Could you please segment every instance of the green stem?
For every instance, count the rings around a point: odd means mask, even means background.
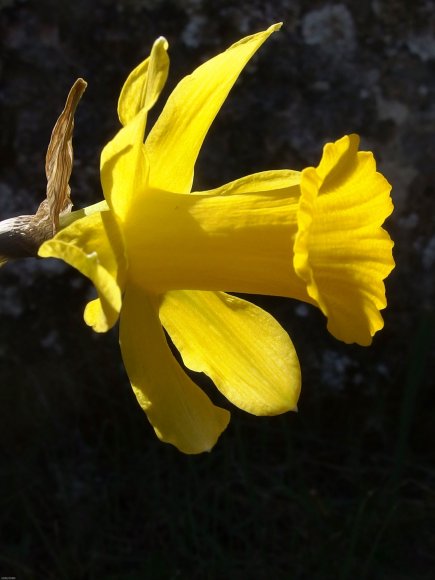
[[[74,211],[63,216],[60,216],[59,221],[59,230],[63,229],[69,225],[82,218],[97,212],[106,211],[109,209],[106,201],[103,200],[90,206]]]

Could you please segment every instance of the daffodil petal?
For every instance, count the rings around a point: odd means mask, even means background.
[[[152,190],[147,190],[147,195],[137,199],[126,222],[125,237],[130,269],[129,274],[134,281],[158,293],[176,289],[217,290],[287,296],[313,303],[306,290],[306,285],[293,269],[293,244],[297,229],[297,211],[300,194],[300,175],[295,172],[279,171],[252,175],[209,192],[181,194]]]
[[[159,315],[163,325],[181,354],[185,365],[192,370],[206,373],[226,398],[239,408],[256,415],[275,415],[291,410],[295,410],[300,391],[301,377],[298,359],[293,345],[288,335],[272,316],[260,308],[242,299],[220,292],[182,291],[165,292],[160,308]]]
[[[153,45],[150,57],[132,71],[122,89],[118,104],[118,114],[121,122],[124,126],[104,148],[101,155],[100,165],[102,186],[105,197],[109,205],[115,212],[118,218],[123,221],[135,196],[143,194],[147,185],[148,173],[148,166],[143,142],[148,112],[155,103],[167,79],[169,64],[167,53],[168,44],[164,38],[160,37]]]
[[[299,186],[301,181],[301,172],[292,170],[282,169],[284,170],[270,170],[248,175],[211,190],[196,192],[191,192],[196,195],[209,195],[214,196],[218,195],[241,194],[257,193],[270,191],[285,190]]]
[[[193,454],[211,450],[218,438],[229,422],[229,412],[213,405],[203,391],[191,381],[172,354],[166,341],[158,315],[159,299],[131,285],[127,285],[120,322],[120,342],[124,363],[133,389],[140,405],[145,412],[157,435],[161,440],[172,444],[185,453]]]
[[[95,331],[104,332],[114,325],[121,309],[123,280],[125,276],[125,263],[123,255],[123,249],[118,228],[110,211],[87,216],[75,222],[62,230],[52,239],[44,243],[40,248],[38,253],[42,257],[52,257],[61,259],[78,270],[92,281],[98,292],[100,302],[87,307],[85,321],[93,326]]]
[[[373,336],[384,324],[379,310],[385,308],[386,304],[384,280],[394,267],[392,252],[393,243],[388,234],[381,226],[393,209],[390,193],[391,186],[381,174],[377,173],[373,155],[369,152],[358,152],[359,137],[351,134],[325,146],[321,162],[317,168],[307,168],[302,172],[300,205],[298,215],[299,230],[295,243],[294,265],[298,274],[307,284],[308,293],[328,318],[328,329],[335,337],[348,343],[356,342],[362,345],[370,344]]]
[[[148,111],[154,106],[166,82],[169,68],[169,60],[167,52],[168,48],[168,44],[165,38],[161,37],[154,42],[150,56],[137,66],[129,75],[121,91],[118,103],[118,113],[119,119],[122,125],[126,125],[133,120],[136,115],[144,108]]]
[[[86,306],[84,312],[84,318],[85,322],[88,326],[92,327],[95,332],[105,332],[115,325],[119,316],[119,310],[112,309],[107,307],[107,302],[103,299],[97,298],[90,301]]]
[[[104,148],[101,155],[100,165],[101,181],[104,195],[110,208],[114,211],[119,219],[123,221],[135,197],[143,194],[147,185],[148,167],[143,144],[147,113],[146,109],[142,109],[129,123],[120,130],[114,138]]]
[[[264,31],[245,38],[233,45],[224,52],[204,63],[180,82],[170,96],[158,120],[149,134],[145,144],[150,166],[150,186],[159,189],[177,192],[189,192],[192,185],[194,166],[203,141],[212,122],[242,70],[249,60],[271,34],[280,28],[281,24],[277,24]]]

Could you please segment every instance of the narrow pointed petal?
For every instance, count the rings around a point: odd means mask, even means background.
[[[301,377],[298,359],[290,337],[272,316],[260,308],[248,302],[221,292],[181,291],[171,291],[164,294],[159,313],[160,319],[183,358],[185,365],[194,371],[206,373],[226,398],[239,408],[256,415],[275,415],[291,410],[295,410],[300,391]]]
[[[270,191],[285,190],[292,188],[299,187],[301,180],[301,172],[292,170],[282,169],[284,170],[270,170],[248,175],[211,190],[192,193],[199,195],[207,195],[214,196],[219,195],[259,193]]]
[[[150,165],[150,187],[177,192],[189,192],[192,185],[194,166],[203,141],[210,126],[243,68],[253,55],[273,32],[279,29],[281,25],[277,24],[260,33],[244,38],[224,52],[204,63],[179,83],[169,98],[158,120],[151,131],[146,141],[146,149]]]
[[[125,263],[122,243],[116,222],[110,212],[103,212],[93,214],[79,220],[62,230],[52,239],[44,243],[39,250],[39,256],[59,258],[78,270],[92,281],[97,290],[100,301],[88,306],[85,312],[85,321],[93,326],[96,331],[103,332],[109,329],[116,323],[121,309],[122,293],[125,275]]]
[[[246,177],[209,192],[194,194],[180,194],[148,190],[147,195],[137,199],[126,224],[125,235],[131,278],[138,284],[160,293],[172,289],[222,290],[227,291],[288,296],[312,302],[306,291],[306,285],[295,272],[293,266],[293,244],[297,229],[297,211],[300,193],[299,183],[300,175],[295,172],[273,171]]]
[[[377,173],[373,155],[369,152],[358,152],[359,137],[351,135],[325,146],[321,162],[317,168],[307,168],[302,172],[300,205],[298,215],[299,231],[296,239],[294,265],[298,274],[307,284],[308,293],[328,318],[328,329],[335,337],[348,343],[356,342],[362,345],[370,344],[373,336],[384,324],[379,310],[386,307],[385,287],[383,281],[394,267],[392,252],[393,244],[388,234],[381,226],[393,209],[390,193],[391,186],[381,174]]]
[[[129,285],[126,291],[120,323],[120,342],[124,363],[134,391],[139,403],[145,412],[157,435],[161,440],[172,444],[185,453],[192,454],[210,450],[215,444],[219,436],[226,427],[229,420],[229,412],[213,405],[203,391],[190,380],[172,354],[166,341],[158,316],[158,298],[147,294],[141,290]]]
[[[168,44],[165,38],[161,37],[154,42],[150,56],[135,68],[128,77],[122,89],[118,103],[118,114],[121,124],[125,126],[144,108],[148,111],[154,106],[166,82],[169,68],[169,60],[167,52],[168,48]]]
[[[100,162],[101,181],[104,195],[110,208],[114,211],[120,220],[124,220],[135,197],[144,193],[147,182],[148,170],[143,144],[147,113],[146,109],[142,109],[127,125],[120,130],[114,138],[103,149]]]
[[[100,164],[102,185],[105,198],[120,220],[123,221],[135,196],[143,194],[147,184],[148,168],[144,148],[144,136],[148,112],[156,102],[167,79],[169,64],[167,52],[168,45],[166,40],[162,37],[154,43],[150,57],[132,71],[122,89],[118,104],[118,114],[121,122],[124,126],[102,151]]]

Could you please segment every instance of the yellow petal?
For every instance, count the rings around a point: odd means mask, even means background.
[[[118,103],[118,113],[119,119],[122,125],[126,125],[145,107],[148,112],[155,104],[164,86],[167,79],[169,67],[169,59],[167,54],[168,44],[165,38],[161,37],[154,42],[150,56],[135,68],[128,77],[122,89]]]
[[[180,194],[148,190],[147,195],[137,199],[126,222],[125,237],[130,269],[129,275],[136,283],[159,293],[172,289],[217,290],[287,296],[312,301],[307,293],[305,284],[293,269],[293,244],[297,229],[297,210],[300,192],[299,185],[300,174],[282,171],[262,173],[247,177],[212,191],[199,194]]]
[[[158,299],[128,284],[126,291],[120,323],[120,341],[123,359],[131,383],[139,403],[145,412],[157,435],[161,440],[173,444],[181,451],[192,454],[210,450],[215,444],[218,438],[229,422],[229,411],[214,406],[202,390],[194,384],[182,369],[172,354],[166,341],[158,316]]]
[[[264,31],[245,38],[233,45],[229,49],[206,62],[179,83],[169,98],[158,120],[151,131],[146,141],[146,149],[150,165],[150,185],[155,188],[179,192],[187,192],[191,189],[195,162],[208,129],[242,70],[252,56],[272,33],[280,28],[281,24],[277,24]]]
[[[118,104],[118,113],[121,123],[125,125],[105,147],[102,151],[100,165],[102,186],[105,197],[109,205],[115,212],[118,218],[123,221],[135,196],[143,194],[147,184],[148,170],[143,141],[148,112],[155,103],[165,83],[168,74],[169,60],[167,54],[168,45],[165,39],[161,37],[154,44],[149,59],[132,71],[123,87]]]
[[[268,191],[286,190],[289,188],[294,188],[300,186],[301,176],[301,172],[292,170],[282,169],[284,170],[270,170],[248,175],[211,190],[196,192],[193,194],[214,196],[221,195],[255,193],[262,193]]]
[[[105,332],[115,324],[119,315],[119,311],[112,310],[108,312],[104,305],[104,300],[97,298],[90,301],[86,306],[84,312],[84,319],[87,325],[92,327],[95,332]]]
[[[87,323],[92,325],[97,332],[104,332],[114,325],[120,312],[122,300],[121,296],[125,273],[125,263],[122,243],[117,225],[110,211],[93,214],[78,220],[61,231],[52,239],[44,243],[39,250],[39,256],[44,257],[52,257],[61,259],[77,269],[91,280],[98,291],[100,302],[87,307],[85,319]]]
[[[228,400],[241,409],[256,415],[274,415],[296,409],[301,379],[298,359],[289,336],[272,316],[260,308],[248,302],[221,292],[181,291],[171,291],[164,294],[159,313],[161,321],[180,353],[186,366],[195,371],[206,373]]]
[[[114,138],[104,148],[101,155],[100,165],[101,181],[105,198],[110,207],[122,222],[129,210],[131,204],[135,197],[143,194],[146,187],[148,171],[143,142],[147,113],[146,109],[142,109],[129,123],[120,130]]]
[[[390,193],[391,186],[381,174],[376,172],[375,160],[370,152],[358,152],[359,137],[351,135],[325,146],[321,162],[317,168],[307,168],[302,172],[301,195],[298,219],[299,231],[295,244],[294,268],[307,284],[308,293],[328,318],[328,329],[335,337],[348,343],[356,342],[362,345],[370,345],[373,334],[383,326],[383,320],[379,310],[386,307],[384,279],[394,267],[392,252],[393,244],[388,234],[381,226],[393,209]]]

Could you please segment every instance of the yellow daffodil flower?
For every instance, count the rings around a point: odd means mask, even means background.
[[[358,152],[358,137],[352,134],[326,146],[319,166],[298,172],[288,170],[268,171],[250,175],[210,191],[191,192],[195,163],[206,133],[244,66],[266,39],[281,25],[245,38],[202,65],[178,84],[144,142],[147,114],[156,101],[166,81],[169,65],[166,39],[157,39],[148,58],[130,74],[120,94],[118,113],[122,128],[101,154],[101,180],[106,201],[84,211],[39,250],[40,256],[61,258],[91,278],[100,296],[85,307],[85,321],[100,333],[113,326],[120,316],[120,347],[134,392],[159,437],[189,454],[211,449],[229,421],[228,411],[218,407],[191,380],[174,357],[165,339],[164,327],[189,369],[206,373],[227,399],[240,408],[257,415],[272,415],[295,409],[300,391],[300,367],[290,338],[274,318],[257,306],[225,292],[253,293],[292,297],[317,306],[327,315],[329,332],[341,340],[367,345],[383,324],[379,310],[386,306],[384,280],[394,266],[391,239],[381,226],[392,210],[389,183],[377,172],[371,152]]]

